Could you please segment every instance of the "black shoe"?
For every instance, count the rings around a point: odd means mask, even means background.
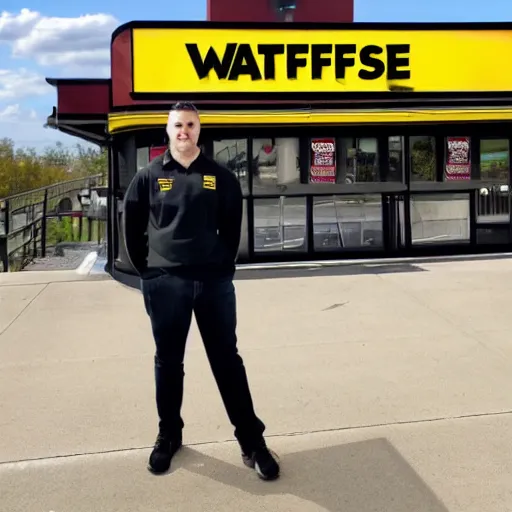
[[[149,471],[155,474],[159,474],[167,472],[169,470],[172,458],[177,451],[182,447],[182,439],[169,437],[162,434],[159,434],[157,438],[152,452],[149,458],[148,467]]]
[[[273,480],[278,478],[280,473],[280,467],[277,460],[277,455],[269,450],[264,441],[262,441],[255,449],[250,452],[250,455],[242,451],[242,458],[245,465],[254,469],[260,478],[264,480]]]

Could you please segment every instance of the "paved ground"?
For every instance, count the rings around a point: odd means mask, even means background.
[[[0,510],[7,512],[216,511],[393,512],[508,512],[512,509],[512,344],[511,340],[512,258],[481,261],[359,266],[303,271],[244,272],[238,282],[240,350],[246,362],[258,411],[268,426],[269,445],[280,454],[284,474],[279,482],[263,483],[243,465],[194,324],[187,353],[184,411],[186,448],[178,455],[170,475],[152,477],[144,468],[156,431],[152,374],[152,343],[140,293],[100,275],[80,276],[73,272],[28,272],[0,275]]]
[[[98,251],[102,249],[98,243],[93,242],[71,243],[60,243],[56,252],[54,247],[49,249],[46,257],[42,257],[34,258],[22,271],[64,270],[74,270],[78,268],[88,254],[93,251]]]

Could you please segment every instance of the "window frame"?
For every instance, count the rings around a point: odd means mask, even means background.
[[[245,197],[301,196],[369,194],[398,194],[410,192],[430,192],[476,190],[483,187],[497,185],[496,180],[480,180],[480,140],[485,139],[509,139],[509,154],[512,150],[512,135],[508,136],[512,123],[498,123],[483,122],[464,125],[457,123],[445,123],[441,125],[429,125],[395,124],[347,126],[332,125],[314,126],[295,126],[283,125],[236,127],[218,127],[203,126],[199,142],[203,145],[206,155],[213,158],[213,140],[247,139],[248,172],[248,190],[243,191]],[[351,184],[309,183],[309,169],[310,139],[324,137],[332,137],[337,139],[345,137],[377,137],[379,157],[379,170],[381,181],[355,183]],[[286,185],[268,186],[263,190],[253,192],[253,179],[254,171],[252,163],[253,138],[277,138],[282,137],[297,137],[299,141],[299,159],[301,178],[301,183]],[[470,180],[444,181],[444,164],[446,152],[446,136],[463,135],[469,137],[471,142],[472,168]],[[410,136],[423,135],[435,137],[436,153],[436,181],[419,182],[411,180],[410,165]],[[404,160],[402,181],[385,181],[384,170],[389,167],[389,136],[401,136],[404,140],[402,155]],[[116,139],[133,138],[137,148],[142,147],[146,140],[148,146],[161,143],[158,139],[167,142],[165,127],[157,127],[117,135]],[[509,168],[512,159],[509,155]],[[239,136],[243,129],[243,137]],[[339,155],[337,147],[337,159]]]
[[[202,126],[200,141],[207,156],[213,156],[213,139],[236,139],[245,138],[247,142],[248,161],[252,162],[252,138],[257,137],[299,137],[299,156],[301,175],[305,181],[309,164],[309,139],[315,137],[377,137],[380,142],[379,151],[379,168],[383,169],[388,166],[389,136],[403,136],[402,152],[404,173],[401,182],[389,182],[359,183],[348,185],[324,183],[320,184],[302,183],[296,185],[268,188],[256,194],[252,193],[253,165],[249,165],[249,190],[244,193],[246,203],[248,248],[244,261],[297,261],[317,256],[324,259],[354,256],[361,254],[360,250],[344,252],[336,251],[319,253],[314,247],[314,223],[313,212],[314,198],[321,196],[351,196],[376,194],[382,197],[382,218],[384,238],[383,254],[413,254],[428,253],[431,249],[412,244],[411,229],[411,197],[417,194],[438,194],[458,192],[469,192],[471,223],[471,234],[468,250],[475,252],[477,246],[477,233],[489,229],[507,233],[512,241],[512,194],[508,194],[508,221],[499,223],[489,218],[477,219],[477,202],[479,189],[503,184],[510,186],[512,170],[509,170],[508,183],[480,180],[480,140],[485,139],[507,139],[509,147],[509,168],[512,166],[510,155],[512,151],[512,122],[480,122],[476,123],[444,123],[439,125],[398,123],[377,125],[313,126],[270,125],[266,126]],[[259,253],[254,251],[254,201],[260,198],[279,198],[283,197],[306,197],[306,230],[307,250],[302,253],[284,251],[280,253]],[[123,199],[129,173],[133,179],[136,172],[136,148],[166,143],[165,127],[161,126],[120,133],[112,135],[111,176],[111,213],[119,218],[118,203]],[[409,140],[411,135],[430,135],[435,137],[437,182],[411,182]],[[444,169],[446,136],[466,135],[471,139],[472,167],[471,180],[444,181]],[[116,266],[123,257],[116,235],[120,230],[116,223],[112,230],[113,248],[112,253]],[[454,251],[466,251],[467,244],[453,243]],[[436,245],[432,250],[437,254],[445,250]],[[398,211],[403,207],[403,215]],[[447,253],[453,249],[446,248]],[[488,250],[487,242],[484,247]]]

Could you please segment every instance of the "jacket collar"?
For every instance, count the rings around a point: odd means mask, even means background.
[[[166,149],[166,150],[163,157],[162,163],[163,167],[168,167],[173,165],[177,165],[178,166],[183,167],[180,163],[173,158],[169,149]],[[199,154],[197,157],[191,164],[188,169],[188,170],[192,170],[195,166],[195,165],[201,161],[204,155],[203,154],[201,150]]]

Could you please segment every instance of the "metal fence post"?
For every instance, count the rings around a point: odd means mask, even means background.
[[[47,216],[48,194],[48,189],[46,189],[44,193],[43,207],[41,227],[41,256],[44,258],[46,255],[46,246],[47,224]]]
[[[3,238],[0,238],[0,260],[2,264],[3,268],[3,272],[9,272],[9,264],[8,241],[8,237],[10,230],[10,218],[9,211],[10,207],[9,200],[5,200],[3,203],[4,217],[4,234]]]
[[[8,259],[7,242],[7,238],[2,236],[1,238],[0,236],[0,261],[2,264],[2,271],[4,272],[8,272],[9,268]]]
[[[79,178],[24,192],[3,198],[0,202],[0,209],[4,216],[5,232],[0,237],[0,270],[9,271],[12,258],[22,256],[22,260],[33,251],[33,256],[37,255],[38,239],[41,235],[41,257],[46,256],[49,241],[48,226],[48,214],[62,213],[57,209],[55,213],[53,202],[59,199],[59,197],[76,191],[77,187],[82,188],[86,185],[90,187],[92,183],[100,182],[103,175]],[[38,209],[42,209],[41,218],[36,218],[36,203]],[[11,208],[15,208],[16,214],[12,215]],[[65,216],[69,216],[72,212],[63,212]],[[92,233],[89,233],[89,241],[92,241]],[[20,224],[25,216],[25,225]],[[26,241],[27,235],[30,234],[30,239]],[[13,237],[14,232],[20,236]],[[90,231],[93,225],[89,222]],[[21,200],[22,206],[17,206]],[[16,225],[12,224],[16,219]]]

